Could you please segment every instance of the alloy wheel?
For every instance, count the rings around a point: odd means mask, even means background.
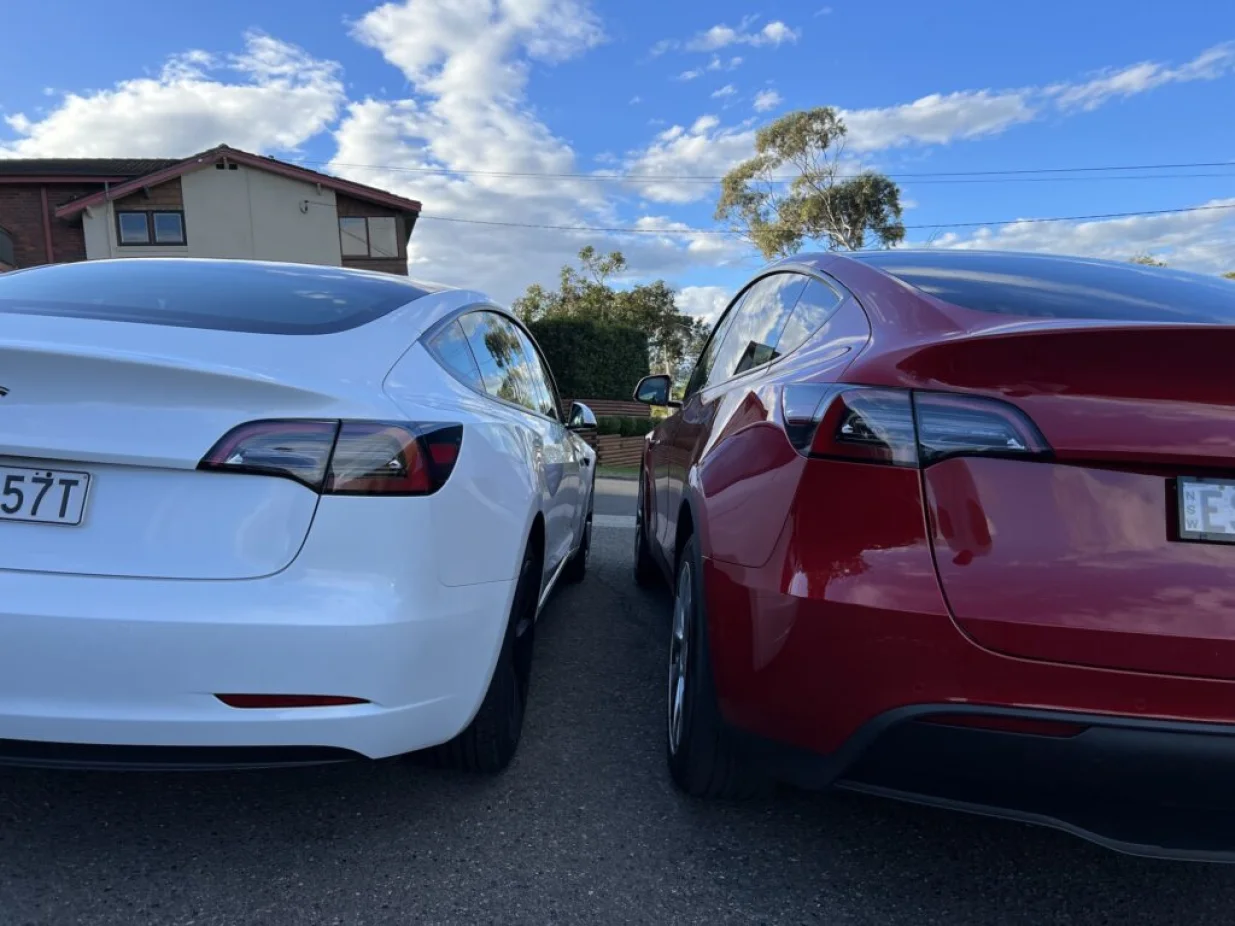
[[[682,742],[686,704],[691,629],[693,625],[693,569],[691,563],[685,562],[679,573],[674,605],[669,658],[668,723],[669,749],[672,754],[677,754]]]

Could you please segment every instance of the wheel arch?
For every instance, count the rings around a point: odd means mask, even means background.
[[[707,558],[710,554],[708,538],[705,503],[698,475],[698,467],[692,467],[683,489],[675,523],[672,567],[675,575],[684,546],[691,536],[697,537],[701,557]],[[688,529],[682,530],[685,525]]]

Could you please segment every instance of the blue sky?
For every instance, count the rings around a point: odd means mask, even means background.
[[[213,0],[204,7],[131,0],[120,17],[112,8],[53,2],[21,5],[0,34],[0,156],[176,156],[224,142],[338,173],[422,199],[426,216],[413,235],[413,275],[485,288],[508,300],[533,281],[548,282],[584,243],[626,251],[635,277],[663,277],[683,290],[683,306],[709,313],[763,261],[732,237],[689,233],[713,227],[714,186],[674,178],[718,175],[750,153],[754,128],[790,110],[830,104],[844,111],[854,160],[899,177],[909,226],[1146,211],[1235,203],[1235,167],[1068,174],[1065,180],[955,182],[906,174],[1235,161],[1235,5],[1181,0],[1169,5],[1103,0],[1009,4],[765,0],[761,2],[657,3],[642,0],[408,0],[394,3]],[[1115,257],[1151,251],[1178,265],[1212,272],[1235,267],[1235,208],[1101,221],[909,230],[909,242],[1059,250]],[[448,223],[444,217],[541,225],[641,227],[653,235]],[[667,179],[656,182],[587,180],[597,172]]]

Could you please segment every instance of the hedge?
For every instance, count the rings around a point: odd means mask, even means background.
[[[598,421],[598,435],[642,436],[650,432],[659,422],[651,418],[647,418],[616,416],[599,416]]]
[[[648,345],[646,333],[634,328],[602,324],[589,319],[560,318],[539,320],[530,324],[529,328],[544,353],[562,395],[585,399],[629,399],[638,381],[649,372]]]

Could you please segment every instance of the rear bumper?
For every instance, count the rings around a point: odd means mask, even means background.
[[[767,561],[757,566],[704,558],[709,644],[721,713],[777,777],[809,787],[834,784],[931,803],[1058,826],[1125,851],[1164,856],[1235,859],[1235,805],[1223,791],[1235,792],[1235,682],[1088,667],[1009,656],[986,648],[957,628],[938,585],[916,473],[819,461],[820,480],[794,509]],[[971,712],[1068,719],[1088,726],[1085,732],[1067,738],[956,728],[919,722],[925,714]]]
[[[288,569],[267,578],[244,580],[167,580],[60,575],[0,570],[0,742],[0,760],[32,764],[116,765],[179,764],[185,755],[195,764],[278,764],[302,761],[301,749],[336,750],[376,759],[443,743],[465,727],[483,700],[507,623],[514,587],[513,579],[450,587],[440,582],[430,537],[391,504],[362,524],[316,524],[302,552]],[[339,695],[367,702],[342,706],[246,709],[226,706],[216,694]],[[105,750],[37,749],[36,745],[274,750],[279,754],[160,754],[122,749],[109,758]]]

